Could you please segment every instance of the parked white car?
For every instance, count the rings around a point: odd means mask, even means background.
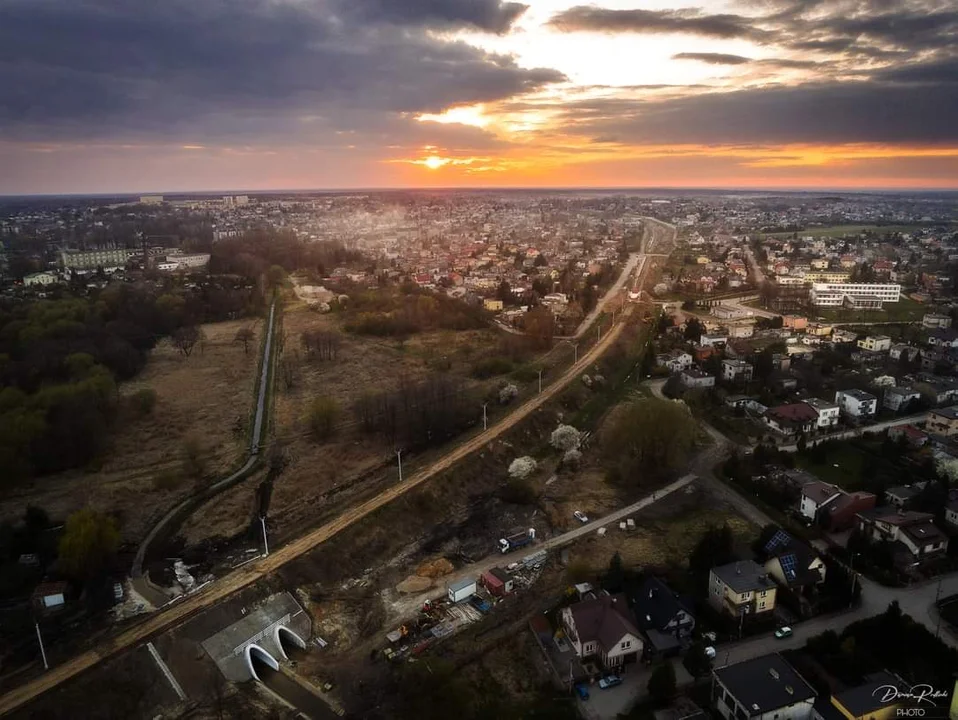
[[[709,646],[705,648],[705,653],[708,659],[713,659],[716,657],[716,652],[715,647]]]
[[[584,524],[589,522],[588,518],[585,514],[578,510],[573,513],[575,518],[579,521]]]

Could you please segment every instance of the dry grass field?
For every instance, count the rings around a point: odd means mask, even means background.
[[[217,476],[232,469],[242,458],[246,445],[245,431],[253,396],[262,322],[245,320],[205,325],[203,331],[206,339],[202,347],[198,344],[189,357],[185,357],[165,339],[154,350],[139,377],[120,386],[121,398],[146,388],[156,391],[157,399],[153,412],[145,417],[136,417],[124,407],[112,437],[112,448],[103,459],[100,467],[39,478],[0,500],[0,517],[18,517],[28,503],[42,507],[56,519],[87,505],[119,515],[123,540],[136,541],[161,513],[192,490],[192,480],[187,480],[181,470],[183,448],[187,438],[194,438],[201,449],[208,476]],[[258,336],[246,355],[242,345],[232,342],[238,328],[253,324]],[[242,421],[243,433],[234,432],[238,417]]]
[[[275,485],[269,515],[287,526],[307,524],[330,490],[377,472],[385,461],[395,462],[391,444],[360,432],[351,406],[364,393],[393,390],[403,377],[412,383],[440,370],[463,379],[470,387],[481,384],[468,377],[472,362],[483,356],[484,348],[498,341],[499,334],[494,330],[420,333],[405,341],[359,336],[343,333],[336,360],[308,360],[300,343],[304,330],[340,330],[338,316],[310,311],[304,304],[292,304],[284,314],[283,329],[286,336],[285,355],[295,368],[293,384],[287,388],[281,368],[275,373],[272,436],[284,443],[290,463]],[[246,528],[256,483],[244,483],[224,493],[200,509],[184,524],[181,533],[189,544],[217,535],[230,536]],[[304,419],[311,402],[318,397],[334,398],[341,411],[332,436],[320,442],[313,438]]]

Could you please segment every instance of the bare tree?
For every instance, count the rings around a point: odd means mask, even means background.
[[[255,338],[255,331],[249,325],[242,327],[237,331],[234,340],[236,342],[242,342],[244,349],[244,354],[248,355],[249,345]]]
[[[189,357],[200,337],[200,332],[197,327],[192,325],[180,328],[173,334],[172,341],[174,346],[187,357]]]
[[[289,391],[295,387],[298,377],[298,356],[294,355],[283,355],[279,363],[280,373],[286,390]]]
[[[313,330],[302,333],[301,340],[303,348],[307,356],[313,358],[323,361],[336,360],[341,342],[341,337],[338,332],[322,330]]]

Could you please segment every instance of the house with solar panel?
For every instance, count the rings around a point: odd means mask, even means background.
[[[778,530],[764,546],[762,555],[765,559],[764,567],[769,576],[777,583],[784,592],[779,598],[780,602],[789,604],[802,615],[812,614],[818,598],[819,588],[825,582],[826,567],[821,557],[812,547],[782,530]]]

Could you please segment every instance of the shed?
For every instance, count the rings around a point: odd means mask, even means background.
[[[36,587],[32,596],[34,607],[41,612],[50,612],[62,609],[66,606],[66,602],[68,590],[68,583],[62,582],[54,582],[44,583]]]
[[[481,579],[482,583],[493,596],[501,597],[513,591],[514,583],[513,577],[506,570],[499,568],[492,568],[482,574]]]
[[[466,578],[449,585],[447,589],[448,597],[449,601],[453,603],[458,603],[466,600],[476,593],[477,587],[476,579]]]

